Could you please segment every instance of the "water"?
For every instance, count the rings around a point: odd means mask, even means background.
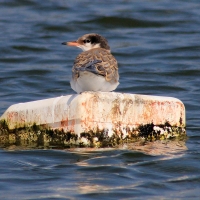
[[[73,60],[81,50],[60,45],[62,42],[73,40],[86,33],[95,32],[101,34],[107,38],[112,49],[112,52],[119,62],[120,82],[117,92],[123,92],[176,97],[183,101],[186,107],[187,121],[187,132],[188,138],[186,143],[179,141],[167,142],[163,144],[156,142],[144,146],[130,145],[124,146],[114,149],[46,149],[42,147],[34,149],[17,146],[12,146],[0,150],[0,199],[138,199],[198,199],[200,195],[200,165],[199,161],[200,151],[199,103],[200,99],[199,79],[200,71],[199,65],[200,61],[200,5],[199,0],[188,1],[184,0],[173,1],[169,0],[157,1],[153,0],[131,1],[69,1],[59,0],[55,1],[23,0],[0,0],[0,37],[1,41],[0,68],[0,116],[11,104],[60,96],[74,93],[70,87],[69,82]]]

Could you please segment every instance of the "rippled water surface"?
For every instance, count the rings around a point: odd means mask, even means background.
[[[54,1],[24,0],[0,0],[0,45],[1,49],[0,60],[0,116],[11,104],[65,95],[74,93],[69,84],[73,60],[81,50],[60,45],[62,42],[73,40],[86,33],[95,32],[101,34],[106,37],[119,64],[120,82],[117,92],[122,92],[177,97],[185,104],[187,116],[187,141],[172,141],[148,143],[144,146],[136,145],[125,145],[115,149],[47,149],[43,147],[35,149],[13,146],[0,150],[0,199],[138,199],[199,199],[200,193],[200,132],[200,104],[200,38],[200,0],[179,0],[175,1],[169,0],[157,1],[153,0],[129,1],[73,1],[58,0]]]

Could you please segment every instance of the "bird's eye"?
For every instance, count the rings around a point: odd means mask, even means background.
[[[84,40],[84,43],[88,43],[92,42],[88,39]]]

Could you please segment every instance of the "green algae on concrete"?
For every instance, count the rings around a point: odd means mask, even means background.
[[[98,128],[94,131],[83,132],[78,135],[72,132],[66,132],[62,129],[60,130],[56,129],[52,129],[46,126],[33,124],[34,125],[21,128],[17,128],[13,130],[9,130],[8,126],[5,120],[0,120],[0,146],[19,145],[23,145],[45,146],[54,146],[66,148],[77,147],[114,147],[120,144],[131,143],[140,140],[148,141],[163,140],[173,138],[182,138],[186,137],[186,132],[184,127],[175,127],[171,126],[168,122],[162,125],[155,125],[152,123],[141,125],[136,128],[131,129],[127,130],[128,134],[123,138],[123,132],[119,130],[117,131],[114,130],[112,136],[109,136],[107,131],[98,129]]]
[[[184,127],[171,126],[169,122],[165,122],[165,124],[155,125],[152,123],[147,124],[139,126],[137,132],[138,130],[138,136],[143,137],[147,140],[149,141],[160,140],[168,139],[176,137],[179,138],[186,137],[186,131]]]

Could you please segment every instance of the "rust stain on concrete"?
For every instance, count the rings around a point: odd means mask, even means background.
[[[148,137],[159,138],[159,135],[168,135],[165,137],[173,137],[177,134],[170,134],[173,132],[180,134],[182,130],[185,135],[185,128],[186,124],[185,119],[185,110],[184,105],[180,100],[169,97],[162,97],[142,95],[115,93],[113,92],[88,92],[78,95],[70,95],[44,100],[13,105],[2,115],[0,119],[7,122],[9,130],[17,129],[24,127],[30,127],[34,124],[41,126],[44,125],[50,129],[66,132],[76,135],[78,138],[83,133],[87,133],[91,134],[89,143],[92,144],[93,139],[97,141],[96,137],[100,132],[101,138],[103,134],[107,140],[113,138],[118,141],[132,138],[139,135],[143,138],[142,132],[147,132]],[[83,136],[81,141],[84,143]],[[170,124],[169,128],[166,123]]]

